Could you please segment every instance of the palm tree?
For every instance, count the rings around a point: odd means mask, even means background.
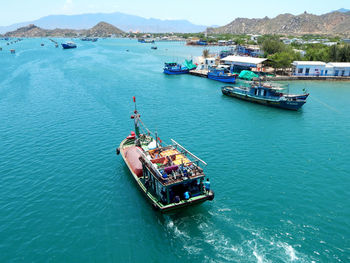
[[[202,54],[203,58],[208,58],[209,56],[209,49],[204,49]]]

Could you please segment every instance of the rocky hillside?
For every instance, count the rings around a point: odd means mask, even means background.
[[[283,14],[271,19],[267,17],[260,19],[256,19],[238,18],[227,25],[216,28],[207,28],[208,33],[254,34],[277,34],[292,35],[317,34],[350,35],[350,12],[336,12],[338,11],[318,16],[316,15],[305,13],[296,16],[291,14]]]
[[[103,37],[107,37],[115,35],[119,35],[124,32],[114,26],[104,22],[97,23],[97,25],[90,29],[86,30],[62,29],[45,29],[38,27],[33,24],[23,27],[17,29],[17,30],[4,34],[4,37],[81,37],[86,36]]]
[[[100,37],[107,37],[111,35],[119,35],[124,33],[123,31],[116,27],[112,25],[105,22],[100,22],[92,28],[88,30],[87,30],[86,34],[87,36]]]

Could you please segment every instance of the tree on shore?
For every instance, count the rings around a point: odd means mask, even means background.
[[[209,49],[204,49],[202,53],[202,55],[204,58],[208,58],[209,56]]]

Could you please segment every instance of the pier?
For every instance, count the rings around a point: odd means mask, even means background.
[[[208,70],[191,70],[190,69],[189,74],[196,76],[207,78],[208,74]]]

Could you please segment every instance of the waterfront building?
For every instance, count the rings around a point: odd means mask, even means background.
[[[350,63],[340,62],[331,62],[326,65],[330,68],[331,68],[331,71],[328,72],[328,74],[331,73],[333,77],[334,76],[350,76]]]
[[[292,63],[293,67],[293,75],[300,76],[320,76],[324,75],[325,71],[326,64],[325,62],[317,61],[295,61]]]
[[[243,56],[237,56],[231,55],[233,56],[228,56],[222,59],[221,58],[221,63],[226,65],[230,65],[230,67],[232,67],[234,72],[239,72],[242,70],[252,70],[250,69],[255,68],[259,71],[263,71],[263,63],[268,59],[266,58],[259,58]]]
[[[350,63],[338,62],[333,62],[327,63],[319,61],[295,61],[292,63],[293,67],[293,75],[300,76],[350,76]]]

